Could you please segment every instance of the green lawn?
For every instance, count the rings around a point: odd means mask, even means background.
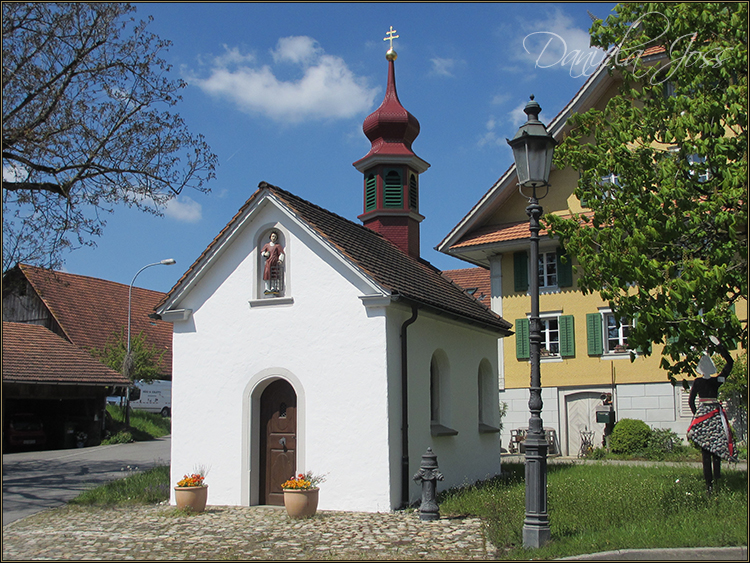
[[[732,469],[730,464],[724,464],[723,474],[710,498],[706,493],[701,469],[689,465],[649,467],[634,465],[576,464],[548,464],[548,508],[552,541],[547,547],[531,551],[522,548],[522,531],[525,508],[524,464],[503,463],[503,476],[474,486],[441,493],[440,508],[443,515],[478,515],[487,521],[490,540],[504,551],[503,559],[553,558],[620,549],[729,546],[747,545],[747,472]]]
[[[144,441],[165,436],[171,433],[171,418],[166,418],[158,414],[132,409],[130,415],[130,428],[126,427],[124,422],[125,416],[125,408],[107,404],[107,412],[112,419],[107,424],[109,436],[102,441],[102,445],[121,443],[126,443],[134,441]]]

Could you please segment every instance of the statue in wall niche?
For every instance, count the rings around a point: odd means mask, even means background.
[[[270,240],[262,247],[261,254],[265,259],[265,264],[263,274],[264,286],[265,284],[264,294],[268,296],[280,296],[283,292],[283,268],[285,256],[283,247],[278,241],[278,234],[275,230],[270,233]]]

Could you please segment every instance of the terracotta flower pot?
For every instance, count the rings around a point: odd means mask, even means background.
[[[205,510],[207,499],[208,486],[201,486],[199,487],[175,487],[175,497],[177,508],[182,509],[188,508],[195,512],[201,512]]]
[[[284,489],[284,502],[288,515],[292,518],[304,518],[313,516],[316,512],[318,503],[319,493],[319,488],[312,489]]]

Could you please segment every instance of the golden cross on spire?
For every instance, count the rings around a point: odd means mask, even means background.
[[[399,35],[393,35],[397,32],[396,31],[395,29],[394,31],[392,26],[390,26],[390,30],[386,33],[387,37],[383,38],[384,41],[390,41],[390,50],[393,50],[393,41],[395,38],[399,38]]]

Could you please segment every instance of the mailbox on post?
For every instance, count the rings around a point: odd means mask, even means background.
[[[612,405],[603,405],[595,407],[596,417],[596,422],[606,424],[614,424],[615,420],[615,415],[614,410]]]

